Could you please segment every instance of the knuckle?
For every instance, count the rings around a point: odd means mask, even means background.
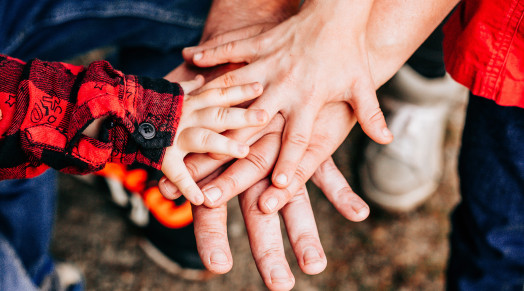
[[[223,231],[221,231],[221,228],[215,226],[214,223],[202,223],[202,225],[201,238],[205,238],[207,240],[215,242],[220,241],[225,239],[225,235]]]
[[[189,162],[185,164],[187,170],[191,176],[191,177],[195,178],[199,177],[200,174],[198,170],[198,166],[197,168],[196,165],[190,162]]]
[[[232,73],[225,73],[227,74],[223,75],[223,81],[225,86],[227,87],[231,87],[235,85],[236,81],[236,79]]]
[[[246,210],[246,213],[250,213],[248,214],[253,216],[258,215],[263,215],[259,208],[257,199],[254,199],[249,201],[245,200],[242,202],[243,206],[242,208]]]
[[[322,163],[319,169],[322,174],[325,174],[332,173],[338,170],[338,169],[334,162],[330,161],[325,161],[327,162]]]
[[[228,92],[227,88],[219,88],[221,89],[217,89],[217,94],[220,99],[222,99],[228,96]]]
[[[308,171],[303,165],[299,164],[297,167],[295,174],[295,176],[299,179],[297,180],[301,182],[299,183],[304,183],[308,180],[310,175],[309,175]]]
[[[236,177],[233,175],[228,175],[224,177],[223,178],[223,186],[226,186],[224,187],[220,187],[222,188],[224,192],[230,192],[234,189],[238,189],[238,188],[240,184]]]
[[[344,200],[348,201],[353,198],[354,195],[356,195],[350,187],[346,185],[338,190],[337,192],[336,190],[336,197],[339,197],[340,201]]]
[[[276,245],[272,245],[261,251],[260,255],[260,259],[263,260],[272,260],[272,258],[278,257],[282,256],[282,251],[280,246]]]
[[[297,246],[305,248],[313,245],[317,245],[319,240],[317,236],[313,233],[310,231],[305,231],[299,234],[298,234],[295,241]]]
[[[208,145],[210,143],[211,137],[211,133],[209,132],[203,132],[205,133],[201,133],[200,139],[201,143],[201,145]]]
[[[217,108],[217,111],[215,115],[215,122],[219,124],[221,124],[225,123],[228,119],[229,113],[229,109],[221,107]]]
[[[384,115],[381,109],[377,107],[377,108],[374,109],[369,116],[368,119],[369,122],[373,123],[381,121],[384,119]]]
[[[231,54],[232,53],[233,53],[236,48],[236,43],[234,42],[230,42],[226,44],[223,47],[223,52],[227,55]]]
[[[252,153],[251,153],[244,159],[246,159],[252,164],[259,170],[267,170],[270,166],[268,161],[263,154],[256,152]]]
[[[302,133],[298,132],[296,132],[289,134],[286,138],[286,142],[299,147],[306,147],[309,143],[309,137]]]

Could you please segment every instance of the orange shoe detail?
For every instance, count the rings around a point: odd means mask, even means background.
[[[143,191],[145,189],[146,183],[148,176],[147,171],[143,169],[134,169],[129,171],[125,174],[125,175],[123,183],[125,188],[132,192],[139,193]]]
[[[116,163],[106,163],[106,166],[101,170],[95,173],[96,175],[115,179],[119,181],[123,181],[124,177],[125,177],[126,169],[125,165],[120,164]]]
[[[181,228],[191,224],[193,220],[190,201],[186,201],[180,206],[176,205],[173,201],[164,198],[157,187],[153,187],[145,191],[144,196],[144,201],[146,206],[159,222],[165,226],[171,228]]]

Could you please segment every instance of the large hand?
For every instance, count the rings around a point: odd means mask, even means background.
[[[254,259],[260,274],[267,287],[272,290],[290,290],[294,284],[294,279],[285,256],[284,249],[278,214],[262,214],[256,205],[260,195],[269,185],[269,180],[263,180],[239,196],[239,200],[246,226]],[[319,237],[306,188],[302,188],[280,212],[284,221],[290,242],[299,266],[304,273],[312,275],[323,271],[327,261]],[[227,208],[225,204],[217,208],[208,208],[204,206],[194,206],[193,211],[195,231],[199,253],[207,269],[220,274],[228,272],[233,267],[233,261],[228,241],[227,230]],[[346,181],[331,160],[327,160],[317,171],[314,178],[317,184],[327,197],[341,213],[347,217],[352,217],[352,204],[347,202],[355,199],[355,195],[350,189]]]
[[[227,62],[245,62],[250,63],[241,69],[228,73],[207,84],[207,88],[257,81],[264,85],[265,92],[251,107],[256,108],[263,108],[271,115],[281,112],[287,120],[283,138],[284,142],[271,180],[276,186],[284,188],[290,184],[298,164],[309,144],[314,121],[324,104],[334,101],[347,101],[355,111],[358,120],[367,134],[379,143],[387,143],[392,140],[375,95],[375,85],[370,74],[366,48],[365,21],[353,21],[359,17],[348,18],[346,14],[357,15],[362,12],[360,6],[368,6],[359,2],[343,0],[324,5],[318,4],[307,5],[308,1],[299,14],[267,31],[258,26],[242,29],[222,35],[218,39],[227,43],[208,49],[210,44],[203,43],[204,50],[200,47],[184,50],[185,58],[199,66],[210,66]],[[227,42],[246,35],[259,33],[263,33],[246,39]],[[216,38],[210,41],[217,44]],[[330,126],[339,125],[337,121]]]

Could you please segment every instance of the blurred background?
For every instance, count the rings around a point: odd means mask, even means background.
[[[287,241],[286,253],[296,279],[295,290],[444,290],[444,272],[448,254],[449,215],[459,199],[456,163],[460,140],[465,103],[453,108],[447,125],[445,147],[445,173],[436,193],[422,206],[407,214],[390,214],[372,205],[370,217],[363,222],[357,223],[345,220],[314,185],[309,185],[311,200],[328,263],[326,270],[319,275],[311,276],[301,273]],[[266,290],[251,256],[245,229],[236,199],[229,202],[228,232],[235,265],[228,274],[217,276],[205,282],[194,282],[181,279],[167,273],[149,259],[137,245],[143,233],[127,219],[125,213],[112,202],[108,191],[85,183],[67,175],[61,175],[57,220],[52,251],[56,258],[74,263],[84,272],[88,290]],[[333,157],[356,192],[360,193],[356,171],[362,156],[362,149],[367,138],[356,127]]]

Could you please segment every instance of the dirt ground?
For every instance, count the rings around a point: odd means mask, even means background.
[[[445,145],[445,173],[437,192],[421,207],[412,213],[400,215],[388,214],[372,206],[370,218],[360,223],[349,222],[337,213],[321,192],[313,186],[309,187],[313,208],[328,261],[328,266],[324,272],[315,276],[305,275],[300,271],[288,243],[286,247],[288,259],[296,279],[295,290],[442,290],[444,285],[444,270],[448,254],[449,214],[459,200],[456,161],[462,127],[464,104],[458,105],[450,118]],[[229,202],[229,233],[234,262],[233,268],[228,274],[216,277],[206,282],[189,282],[167,274],[146,257],[137,244],[142,233],[127,220],[122,210],[113,205],[107,194],[63,174],[60,179],[59,207],[52,251],[57,258],[75,263],[84,271],[88,290],[265,290],[264,284],[259,276],[250,252],[246,233],[236,201]],[[355,130],[335,155],[335,160],[353,186],[358,192],[358,180],[354,174],[361,157],[361,149],[364,142],[363,134],[359,130]]]

